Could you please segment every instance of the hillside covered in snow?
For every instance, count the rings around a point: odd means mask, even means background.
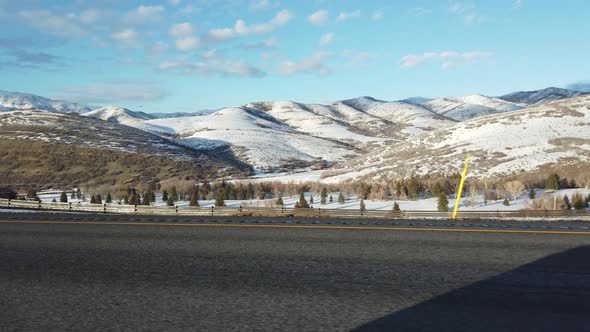
[[[451,174],[460,171],[466,155],[472,155],[471,173],[486,177],[532,172],[548,166],[590,163],[590,94],[579,97],[557,101],[517,111],[490,115],[463,122],[411,139],[406,142],[391,145],[350,161],[331,172],[327,179],[334,181],[352,178],[379,178],[387,176],[401,177],[430,174]]]
[[[66,101],[58,100],[54,100],[32,94],[4,91],[0,90],[0,111],[27,110],[40,110],[52,112],[81,113],[92,111],[90,107]]]
[[[252,169],[256,174],[298,172],[321,172],[323,178],[339,179],[390,174],[402,175],[454,170],[460,156],[469,151],[475,154],[474,162],[485,166],[480,169],[488,174],[510,173],[519,170],[531,170],[543,164],[561,162],[569,157],[585,161],[585,151],[566,145],[557,153],[555,145],[579,130],[584,136],[590,131],[583,119],[569,121],[568,109],[583,108],[589,97],[583,92],[553,88],[514,93],[499,97],[492,97],[479,94],[431,99],[418,97],[395,101],[385,101],[366,96],[323,104],[316,104],[287,101],[254,102],[240,106],[190,113],[146,113],[115,106],[106,106],[94,110],[78,104],[53,100],[31,94],[0,92],[0,135],[60,144],[64,143],[131,152],[140,146],[153,155],[174,155],[178,151],[191,154],[217,154],[224,150],[225,157]],[[127,139],[129,133],[142,133],[147,138]]]

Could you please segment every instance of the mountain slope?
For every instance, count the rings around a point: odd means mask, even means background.
[[[35,184],[40,186],[52,184],[71,185],[90,181],[101,184],[121,182],[128,183],[150,182],[172,178],[199,178],[246,174],[250,172],[248,167],[235,159],[229,150],[222,148],[205,151],[197,151],[150,133],[130,127],[76,114],[57,113],[42,111],[13,111],[0,113],[0,159],[2,163],[0,184],[13,185]]]
[[[143,122],[145,120],[154,119],[155,117],[150,114],[142,112],[135,112],[125,108],[113,106],[106,106],[83,114],[81,115],[85,116],[101,119],[111,123],[118,123],[127,125],[127,124]]]
[[[466,96],[449,98],[442,98],[431,100],[423,104],[426,107],[438,114],[444,115],[457,121],[463,121],[485,115],[514,111],[524,108],[523,106],[496,98],[480,95],[470,95]]]
[[[284,168],[288,169],[315,164],[324,160],[328,162],[333,162],[353,153],[357,149],[346,144],[333,140],[329,140],[304,134],[279,121],[267,113],[249,107],[234,107],[220,110],[210,115],[178,118],[147,120],[145,124],[175,138],[178,143],[197,149],[202,150],[226,146],[230,148],[237,157],[259,170],[269,171],[278,168]]]
[[[363,177],[372,178],[409,176],[413,174],[446,174],[459,172],[466,154],[472,154],[470,174],[482,177],[520,173],[534,172],[540,168],[558,163],[563,166],[572,163],[586,163],[590,161],[590,95],[558,101],[508,113],[490,115],[467,121],[411,139],[406,142],[389,146],[382,151],[375,151],[350,161],[333,172],[329,181]]]
[[[54,100],[31,94],[14,92],[2,91],[0,89],[0,111],[27,110],[40,110],[52,112],[81,113],[92,111],[89,107],[70,102],[58,100]]]
[[[527,104],[537,104],[570,98],[576,97],[588,94],[590,94],[590,92],[584,92],[552,87],[544,89],[529,91],[521,91],[512,93],[498,97],[499,98],[508,101],[516,103]]]

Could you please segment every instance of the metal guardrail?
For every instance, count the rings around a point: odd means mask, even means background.
[[[410,219],[451,219],[451,212],[421,211],[399,211],[369,210],[361,211],[359,209],[286,208],[281,206],[273,207],[183,207],[176,206],[172,207],[158,207],[138,205],[98,204],[58,203],[46,203],[31,201],[0,199],[0,207],[9,208],[41,210],[71,211],[143,215],[167,215],[190,216],[254,216],[283,217],[289,216],[300,217],[318,217],[384,219],[395,219],[399,218]],[[486,219],[509,218],[525,218],[546,219],[555,218],[590,217],[590,211],[583,210],[579,211],[573,210],[535,210],[497,211],[464,211],[459,213],[459,219]]]

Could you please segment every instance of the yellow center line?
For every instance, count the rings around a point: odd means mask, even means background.
[[[231,227],[254,228],[280,228],[303,229],[323,229],[346,230],[370,230],[393,231],[424,231],[437,232],[492,233],[510,233],[533,234],[561,234],[590,235],[590,231],[525,230],[491,229],[470,229],[448,228],[434,228],[430,227],[426,228],[400,227],[368,226],[341,226],[319,225],[297,225],[241,224],[219,224],[203,223],[195,224],[187,223],[143,222],[111,222],[73,221],[60,221],[30,220],[26,221],[20,220],[0,220],[0,223],[9,224],[7,223],[18,224],[46,224],[69,225],[112,225],[135,226],[155,226],[196,227]]]

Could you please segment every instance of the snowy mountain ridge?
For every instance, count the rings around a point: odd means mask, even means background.
[[[91,111],[91,108],[77,103],[59,100],[54,100],[32,94],[15,92],[4,91],[0,90],[0,111],[27,110],[40,110],[52,112],[77,113],[82,113]]]

